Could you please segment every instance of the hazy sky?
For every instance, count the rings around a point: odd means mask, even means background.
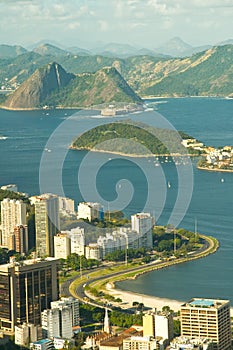
[[[206,44],[213,44],[233,37],[233,0],[14,0],[0,0],[0,43],[28,45],[44,39],[54,40],[64,46],[78,46],[85,47],[97,45],[99,41],[104,42],[114,42],[135,44],[142,47],[154,48],[175,36],[179,36],[185,41],[194,46]]]

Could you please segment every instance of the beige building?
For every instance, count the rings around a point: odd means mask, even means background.
[[[145,314],[143,316],[143,336],[148,336],[156,338],[161,338],[167,345],[173,339],[174,335],[173,323],[173,319],[172,314],[166,313],[156,313],[152,311]]]
[[[101,260],[102,256],[102,254],[100,246],[96,243],[90,243],[89,245],[85,247],[85,256],[88,260],[89,259]]]
[[[36,249],[38,256],[42,257],[45,256],[54,256],[54,236],[58,233],[60,229],[59,208],[58,196],[51,194],[44,194],[37,197],[35,201],[35,215],[36,237]]]
[[[181,322],[181,336],[191,338],[204,338],[212,340],[214,349],[221,350],[231,349],[231,328],[230,309],[230,305],[229,300],[219,300],[201,299],[195,298],[181,306],[181,312],[180,316]]]
[[[58,266],[59,260],[53,258],[25,260],[21,262],[15,262],[12,257],[11,263],[0,265],[0,284],[1,288],[0,299],[0,330],[7,334],[14,334],[14,327],[23,323],[23,322],[30,323],[37,325],[40,324],[42,311],[50,306],[51,301],[57,300],[59,291],[58,284]]]
[[[4,247],[8,248],[11,240],[11,234],[13,234],[15,226],[18,225],[26,225],[26,204],[22,201],[13,199],[5,198],[1,203],[1,228],[2,232],[1,239],[1,246]]]
[[[67,258],[71,253],[71,242],[69,236],[65,233],[59,233],[55,236],[54,237],[54,254],[55,258],[60,259],[67,259]]]
[[[143,315],[143,336],[155,337],[155,317],[154,313],[148,313]]]
[[[155,339],[148,336],[142,336],[144,337],[137,336],[133,336],[129,338],[123,340],[123,350],[155,350],[157,347],[157,342]]]

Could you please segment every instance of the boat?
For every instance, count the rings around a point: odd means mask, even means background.
[[[5,136],[0,135],[0,140],[6,140],[8,138]]]
[[[223,183],[225,181],[224,178],[221,178],[221,182]]]
[[[171,189],[171,183],[168,181],[167,185],[169,189],[170,187]]]

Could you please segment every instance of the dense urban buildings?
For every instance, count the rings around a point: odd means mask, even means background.
[[[182,305],[180,314],[181,318],[181,336],[191,338],[205,338],[210,339],[213,343],[214,349],[219,350],[226,350],[231,348],[231,329],[230,308],[230,304],[228,300],[201,299],[195,298]]]
[[[10,262],[11,263],[0,265],[0,284],[1,288],[0,299],[0,330],[4,332],[4,333],[13,334],[15,325],[21,324],[24,322],[36,325],[40,324],[41,320],[41,312],[50,306],[51,301],[57,300],[59,291],[58,284],[58,265],[59,261],[50,257],[43,260],[37,259],[25,260],[21,262],[17,262],[12,258]]]
[[[59,206],[58,196],[51,194],[45,194],[36,197],[35,202],[35,215],[36,237],[36,251],[38,255],[42,257],[45,256],[54,256],[54,236],[58,233],[60,229]]]

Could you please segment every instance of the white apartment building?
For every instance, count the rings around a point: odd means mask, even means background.
[[[71,242],[70,237],[66,234],[68,233],[59,233],[55,236],[54,237],[54,254],[55,258],[60,259],[67,259],[67,258],[71,253]]]
[[[79,303],[77,299],[71,298],[61,298],[61,300],[51,302],[51,309],[44,310],[42,313],[42,331],[43,337],[51,338],[58,337],[67,339],[71,339],[73,335],[73,327],[78,326],[79,324]]]
[[[149,249],[153,247],[152,233],[152,229],[155,223],[155,221],[154,217],[149,214],[151,213],[138,213],[131,216],[131,226],[132,230],[137,232],[139,235],[139,243],[140,247],[149,248]]]
[[[43,338],[49,338],[56,337],[60,337],[60,313],[58,309],[45,309],[41,314],[42,335]]]
[[[75,253],[79,255],[85,255],[85,236],[84,229],[79,227],[75,227],[77,228],[74,228],[69,231],[63,231],[70,237],[71,245],[71,253]]]
[[[59,195],[59,209],[60,213],[64,215],[69,214],[75,214],[74,200],[66,197],[60,197]]]
[[[14,233],[14,230],[15,226],[20,225],[26,225],[26,204],[22,201],[13,199],[5,198],[1,203],[1,228],[2,232],[1,239],[1,246],[4,247],[8,248],[9,247],[9,243],[10,235]]]
[[[22,323],[24,324],[15,326],[15,344],[21,346],[28,346],[30,342],[34,342],[37,341],[38,327],[33,324]]]
[[[90,202],[80,202],[78,205],[78,211],[77,215],[78,219],[86,219],[90,221],[97,219],[102,220],[103,218],[103,207],[100,203]]]
[[[173,319],[172,314],[166,314],[160,313],[162,314],[155,314],[155,335],[156,337],[160,337],[164,340],[168,340],[169,342],[173,339],[174,335]]]

